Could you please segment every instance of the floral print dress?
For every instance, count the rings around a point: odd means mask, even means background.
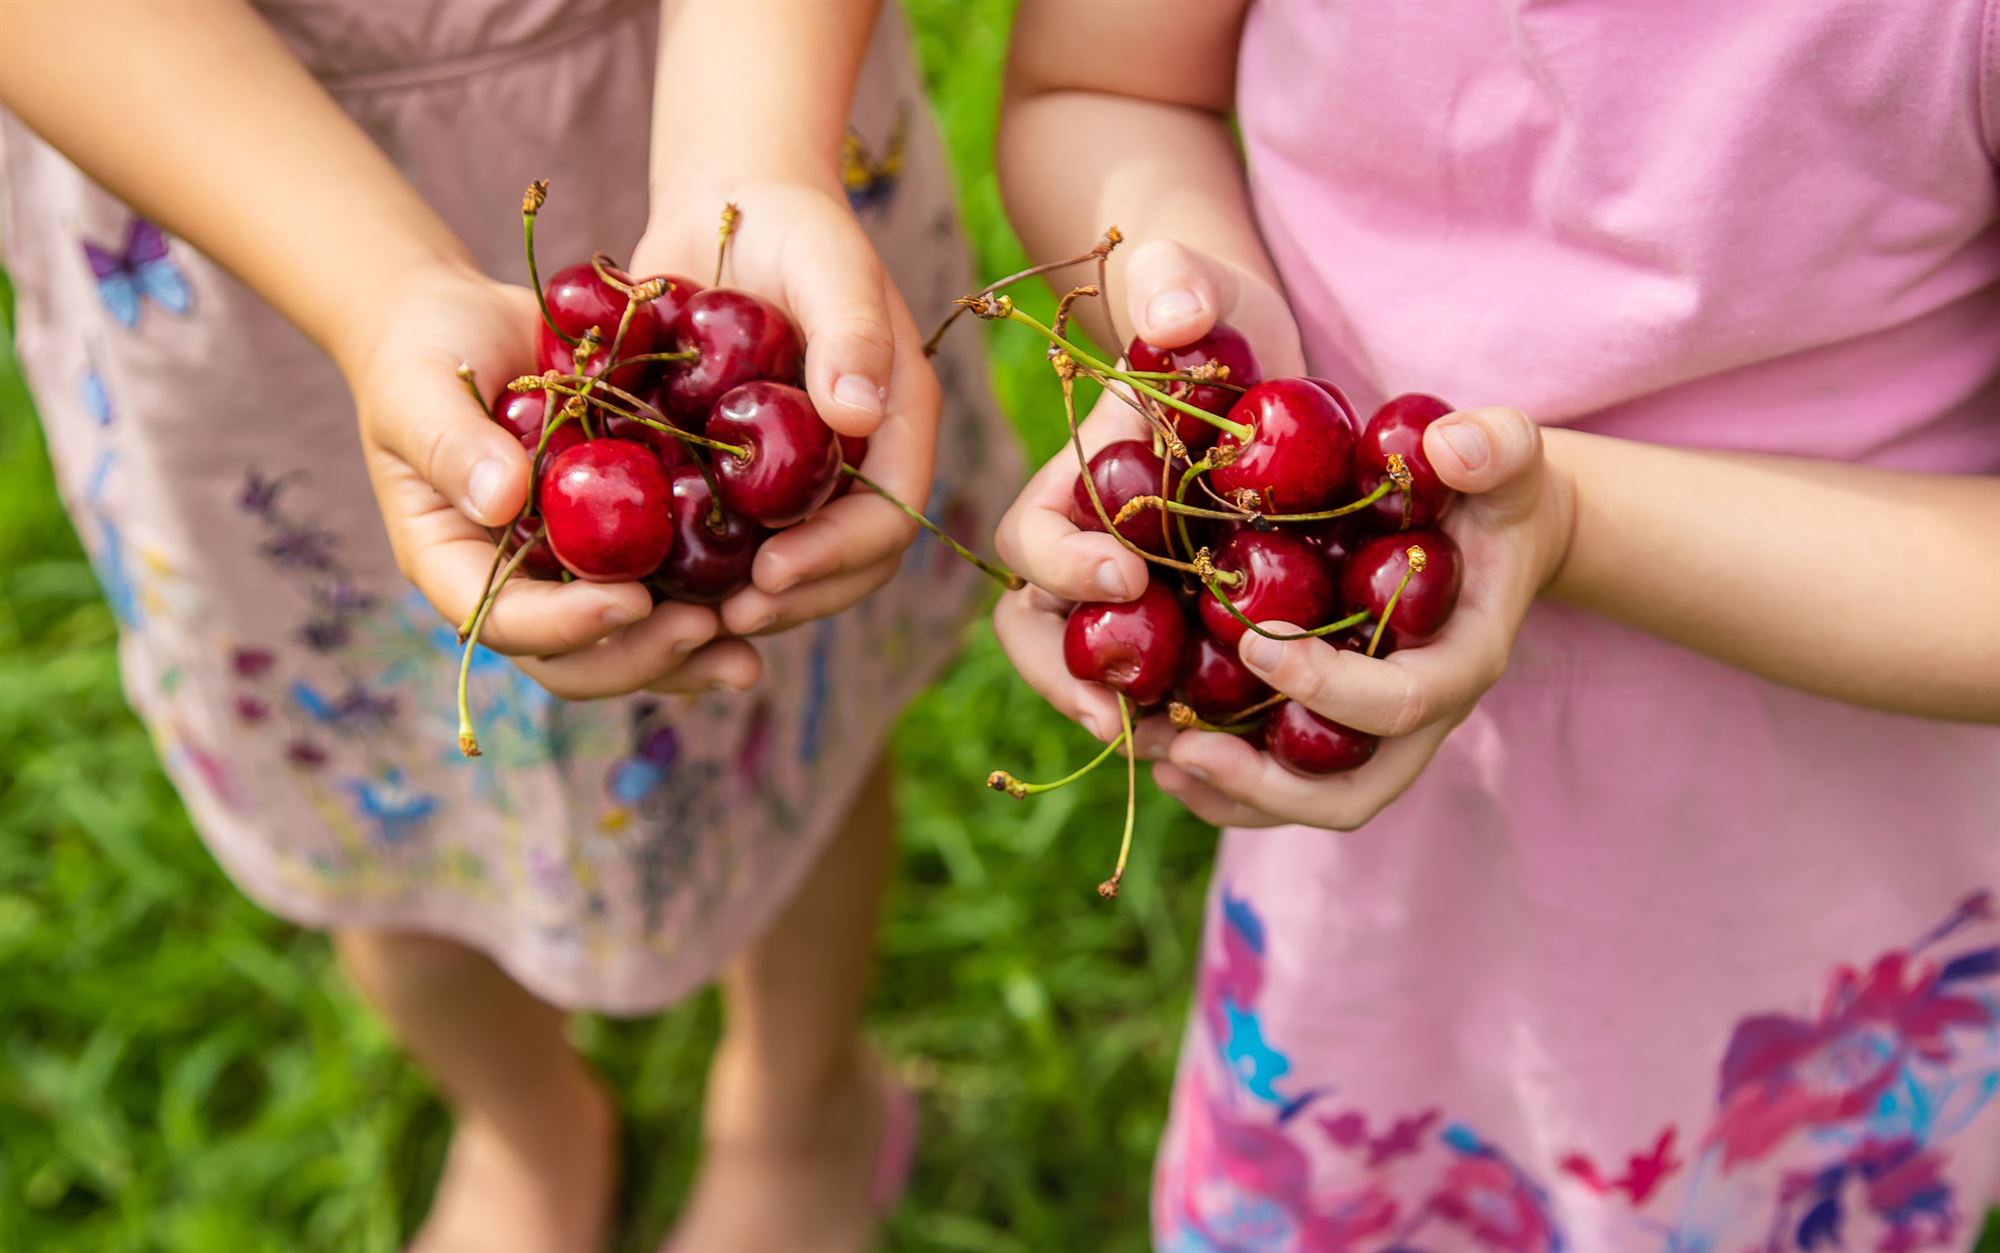
[[[695,988],[767,922],[817,856],[904,704],[949,656],[982,591],[980,577],[927,537],[910,550],[894,583],[849,612],[761,643],[768,677],[749,694],[559,703],[494,654],[475,655],[471,699],[486,755],[465,761],[454,748],[454,634],[396,573],[362,466],[349,397],[331,364],[266,305],[187,245],[135,215],[11,118],[0,114],[0,242],[19,297],[17,347],[42,417],[63,494],[120,624],[126,686],[207,844],[237,883],[263,906],[309,927],[392,926],[452,935],[488,951],[529,988],[556,1004],[618,1012],[653,1011]],[[546,259],[634,242],[645,223],[646,128],[593,125],[602,116],[644,117],[659,7],[655,0],[406,0],[265,0],[262,11],[295,52],[461,234],[489,273],[524,282],[514,205],[530,177],[551,177],[563,205],[540,225]],[[893,5],[888,7],[860,79],[847,164],[849,195],[893,276],[920,316],[973,287],[943,164]],[[1016,450],[988,395],[977,336],[960,336],[935,360],[947,394],[930,515],[971,543],[989,532],[1017,482]]]

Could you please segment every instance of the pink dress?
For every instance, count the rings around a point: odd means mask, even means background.
[[[1873,713],[1789,690],[1593,616],[1545,606],[1524,625],[1510,670],[1405,797],[1360,832],[1228,831],[1215,874],[1196,998],[1154,1192],[1155,1237],[1161,1249],[1729,1253],[1970,1247],[2000,1169],[2000,732]],[[2000,6],[1991,0],[1313,3],[1267,0],[1252,11],[1240,50],[1240,113],[1259,218],[1301,321],[1311,363],[1371,406],[1393,390],[1433,391],[1461,405],[1512,403],[1547,423],[1657,443],[1784,453],[1956,474],[2000,472]],[[1883,605],[1883,647],[1901,647],[1894,603]]]
[[[482,947],[548,1001],[623,1013],[655,1010],[695,988],[771,917],[818,855],[902,707],[954,650],[962,623],[981,603],[984,581],[933,540],[913,547],[896,581],[849,612],[761,643],[767,679],[747,695],[559,703],[494,654],[477,657],[472,701],[487,755],[467,762],[454,749],[454,634],[396,573],[361,461],[349,396],[330,363],[260,300],[189,247],[145,224],[12,118],[0,113],[0,243],[18,291],[18,345],[65,497],[121,624],[125,682],[206,842],[242,889],[273,911],[308,926],[391,926],[440,932]],[[517,213],[521,189],[532,176],[554,181],[538,234],[545,273],[598,249],[627,252],[646,224],[647,127],[611,121],[646,118],[660,0],[261,0],[264,17],[498,277],[525,282]],[[973,287],[943,161],[893,4],[888,6],[862,73],[850,127],[875,160],[854,162],[849,198],[920,319]],[[972,544],[988,533],[1018,482],[1014,444],[988,393],[978,335],[956,334],[936,363],[947,394],[930,513]]]

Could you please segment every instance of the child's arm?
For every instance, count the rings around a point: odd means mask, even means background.
[[[228,0],[95,0],[86,13],[56,0],[14,0],[0,6],[0,100],[96,179],[249,284],[334,357],[354,391],[366,459],[399,566],[448,620],[462,620],[477,599],[492,553],[483,524],[505,522],[527,494],[529,465],[520,445],[487,418],[453,374],[460,361],[472,363],[489,395],[504,379],[531,368],[535,312],[531,293],[480,277],[460,242],[246,4]],[[673,659],[715,634],[715,614],[686,605],[649,615],[650,599],[641,586],[519,582],[498,601],[482,638],[562,696],[602,695],[655,682],[702,688],[719,676],[754,678],[755,657],[740,643],[676,669]]]
[[[1246,634],[1242,656],[1257,672],[1327,718],[1393,738],[1364,769],[1321,781],[1296,778],[1230,735],[1153,732],[1161,783],[1210,820],[1241,825],[1290,820],[1346,829],[1363,823],[1404,789],[1503,670],[1522,617],[1538,594],[1565,599],[1785,683],[1839,699],[1919,716],[2000,722],[2000,480],[1911,474],[1811,461],[1685,451],[1556,431],[1543,435],[1524,414],[1497,408],[1466,413],[1431,427],[1425,449],[1445,481],[1470,495],[1446,525],[1466,553],[1467,582],[1458,613],[1436,642],[1377,661],[1312,640],[1281,643]],[[1017,63],[1070,65],[1053,89],[1011,95],[1010,114],[1035,111],[1035,143],[1015,145],[1017,117],[1008,120],[1010,198],[1025,218],[1023,232],[1064,231],[1059,253],[1103,224],[1084,215],[1145,224],[1158,203],[1171,203],[1182,228],[1221,252],[1250,225],[1212,148],[1196,163],[1186,133],[1150,123],[1102,133],[1100,100],[1082,85],[1120,78],[1145,116],[1162,122],[1177,106],[1152,99],[1168,82],[1205,81],[1173,51],[1198,46],[1230,63],[1235,50],[1187,40],[1173,18],[1124,25],[1117,58],[1092,57],[1055,31],[1089,27],[1099,6],[1064,3],[1051,12],[1025,4]],[[995,614],[1002,640],[1024,675],[1061,708],[1100,730],[1116,727],[1105,693],[1069,678],[1059,655],[1061,598],[1105,598],[1111,582],[1136,595],[1136,560],[1105,536],[1064,533],[1058,520],[1073,472],[1051,461],[1003,522],[1001,551],[1045,591],[1009,595]],[[1127,275],[1128,317],[1140,322],[1157,291]],[[1190,342],[1224,309],[1205,309],[1169,342]],[[1170,161],[1179,185],[1173,192],[1127,171],[1164,170]],[[1201,224],[1203,211],[1232,218],[1227,224]],[[1106,409],[1092,423],[1130,421]],[[1179,74],[1153,75],[1163,57]]]
[[[714,265],[718,217],[726,201],[742,210],[723,282],[771,298],[793,316],[806,342],[805,383],[819,413],[835,430],[870,438],[865,467],[871,479],[920,508],[929,492],[940,405],[939,384],[923,353],[921,332],[848,204],[838,162],[854,91],[877,17],[879,0],[762,0],[754,4],[686,0],[670,8],[663,29],[654,109],[651,223],[633,259],[636,271],[681,273],[707,284]],[[721,606],[722,621],[739,635],[774,632],[845,608],[889,580],[915,533],[914,522],[869,491],[857,490],[765,542],[753,566],[753,583]]]

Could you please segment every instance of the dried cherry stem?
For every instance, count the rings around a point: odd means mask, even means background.
[[[665,279],[655,278],[627,289],[627,303],[621,315],[620,322],[609,347],[606,351],[606,360],[602,372],[607,374],[620,363],[618,353],[637,310],[663,294],[667,284]]]
[[[1072,307],[1079,299],[1099,296],[1102,290],[1095,285],[1083,285],[1069,290],[1060,297],[1052,324],[1053,330],[1059,335],[1066,334]]]
[[[483,605],[495,582],[498,572],[504,564],[509,554],[509,544],[513,537],[511,525],[495,544],[495,551],[474,609],[456,630],[456,642],[461,646],[465,644],[473,628],[474,622],[479,612],[479,606]]]
[[[1255,633],[1274,640],[1289,641],[1320,637],[1361,625],[1368,620],[1368,614],[1361,610],[1346,618],[1304,631],[1293,633],[1277,633],[1264,629],[1244,615],[1214,581],[1204,579],[1204,584],[1231,616]],[[1216,571],[1217,576],[1224,572]]]
[[[1059,367],[1058,373],[1062,383],[1065,413],[1071,445],[1078,460],[1080,478],[1095,514],[1107,533],[1129,551],[1150,563],[1201,576],[1201,571],[1193,564],[1146,551],[1120,532],[1114,524],[1089,471],[1089,460],[1084,451],[1075,414],[1073,378]],[[1234,585],[1236,579],[1233,574],[1228,576],[1230,585]]]
[[[990,297],[1001,289],[1026,279],[1093,260],[1099,263],[1099,287],[1103,288],[1105,258],[1124,238],[1115,225],[1108,229],[1092,249],[1076,257],[1031,266],[990,283],[979,292],[979,299]],[[957,303],[924,343],[925,357],[935,356],[946,333],[957,319],[971,307],[962,301]]]
[[[553,389],[563,395],[580,398],[610,413],[670,434],[684,442],[731,455],[741,461],[750,460],[753,451],[746,446],[732,445],[687,431],[667,421],[657,408],[626,391],[608,383],[600,377],[589,380],[584,388],[566,387],[558,383]],[[629,407],[635,405],[661,416],[652,418]],[[616,403],[597,392],[607,392],[624,404]]]
[[[1047,783],[1033,783],[1022,781],[1005,770],[996,770],[988,776],[987,785],[994,790],[1004,792],[1017,799],[1058,789],[1073,783],[1091,773],[1127,740],[1127,735],[1122,733],[1109,743],[1090,761],[1064,777]]]
[[[540,209],[545,202],[548,188],[548,179],[538,179],[531,182],[523,195],[522,208],[524,247],[530,281],[542,318],[549,329],[565,343],[573,345],[578,342],[577,338],[568,334],[556,325],[549,311],[539,275],[534,242],[535,223]]]
[[[980,557],[972,552],[923,514],[885,489],[853,466],[843,462],[840,470],[866,488],[898,508],[958,555],[991,577],[1007,590],[1018,590],[1026,586],[1026,580],[1014,572]]]
[[[683,351],[646,353],[623,358],[617,363],[623,365],[654,362],[673,363],[684,363],[694,361],[699,355],[699,349],[688,349]]]
[[[1240,393],[1247,391],[1245,387],[1228,383],[1221,378],[1202,377],[1197,371],[1168,372],[1124,371],[1126,377],[1153,382],[1180,383],[1221,388]]]
[[[1136,751],[1132,736],[1132,720],[1130,704],[1122,693],[1114,693],[1118,701],[1127,763],[1128,784],[1124,830],[1116,863],[1110,877],[1098,885],[1098,892],[1101,898],[1111,899],[1116,897],[1128,861],[1134,830],[1136,810]]]
[[[710,286],[720,286],[725,263],[731,241],[741,217],[740,207],[733,202],[726,202],[721,216],[717,257],[713,280]]]
[[[1264,713],[1291,699],[1290,697],[1282,693],[1278,693],[1244,709],[1231,714],[1227,720],[1231,724],[1243,723]]]
[[[1245,735],[1255,730],[1259,724],[1252,722],[1239,722],[1226,725],[1212,723],[1202,719],[1189,705],[1176,701],[1168,705],[1168,714],[1171,724],[1177,729],[1236,735]]]
[[[1251,522],[1260,516],[1244,511],[1222,511],[1184,504],[1177,500],[1170,500],[1158,495],[1146,495],[1132,498],[1122,507],[1114,521],[1127,521],[1146,509],[1156,509],[1182,517],[1197,517],[1218,520],[1240,522]]]
[[[478,386],[475,373],[472,367],[466,363],[462,363],[455,369],[455,375],[466,388],[478,406],[483,410],[487,410],[487,404]]]
[[[1374,657],[1392,616],[1395,606],[1414,575],[1423,571],[1427,564],[1427,554],[1421,546],[1412,544],[1406,550],[1407,568],[1394,591],[1384,607],[1382,617],[1371,636],[1366,652],[1367,656]]]
[[[1211,413],[1172,396],[1149,383],[1080,349],[1070,341],[1014,306],[1011,300],[1003,296],[979,301],[974,314],[984,319],[1013,321],[1029,327],[1067,355],[1079,366],[1096,376],[1118,380],[1158,403],[1191,415],[1234,437],[1240,443],[1247,442],[1254,434],[1254,428]]]
[[[498,572],[495,582],[483,595],[465,637],[457,683],[458,745],[462,754],[469,758],[481,755],[469,711],[468,694],[470,664],[485,622],[500,592],[535,544],[542,541],[547,533],[544,525],[517,551]]]
[[[1270,514],[1254,513],[1251,520],[1261,519],[1273,523],[1300,523],[1334,519],[1350,515],[1365,509],[1398,489],[1393,481],[1386,480],[1367,495],[1340,507],[1321,511],[1287,514]],[[1400,461],[1399,455],[1391,454],[1391,459]]]
[[[1103,309],[1105,319],[1110,332],[1111,341],[1114,345],[1125,343],[1118,327],[1114,302],[1108,297],[1108,255],[1123,239],[1122,233],[1114,223],[1100,239],[1099,244],[1093,251],[1096,255],[1097,286],[1101,292],[1107,293]]]

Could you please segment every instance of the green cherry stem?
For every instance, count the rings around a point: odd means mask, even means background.
[[[1132,843],[1136,811],[1136,751],[1132,736],[1132,722],[1131,707],[1123,693],[1114,693],[1118,702],[1127,763],[1128,785],[1124,829],[1115,867],[1110,877],[1098,885],[1098,892],[1101,898],[1111,899],[1116,897],[1126,868]]]
[[[458,745],[462,754],[469,758],[481,755],[469,710],[468,693],[471,658],[478,645],[478,639],[492,607],[506,582],[520,565],[534,545],[546,536],[545,525],[508,560],[498,573],[495,583],[483,596],[467,633],[462,653],[457,684]]]
[[[885,489],[853,466],[843,462],[839,469],[864,487],[890,503],[916,522],[955,553],[978,568],[1008,590],[1018,590],[1026,586],[1026,580],[1016,573],[976,555],[923,514]]]
[[[1123,238],[1117,227],[1113,225],[1091,250],[1076,257],[1030,266],[986,285],[979,294],[982,300],[1015,283],[1060,269],[1096,260],[1099,266],[1100,286],[1102,290],[1105,259]],[[972,306],[964,302],[958,302],[925,342],[924,351],[926,357],[935,356],[945,335],[956,320]],[[1108,307],[1105,314],[1110,317]]]
[[[1205,581],[1204,585],[1231,616],[1255,633],[1274,640],[1287,641],[1321,637],[1360,625],[1368,620],[1366,611],[1360,611],[1346,618],[1301,632],[1284,634],[1272,632],[1251,621],[1229,598],[1214,581]]]
[[[1045,783],[1024,782],[1005,770],[996,770],[988,776],[987,785],[994,790],[1004,792],[1017,799],[1059,789],[1077,781],[1093,771],[1126,742],[1126,735],[1121,733],[1086,764],[1059,779]]]
[[[1063,391],[1065,415],[1071,444],[1078,462],[1080,479],[1095,514],[1105,531],[1122,546],[1147,562],[1198,576],[1202,573],[1195,565],[1169,557],[1149,553],[1125,536],[1114,524],[1089,471],[1089,459],[1084,451],[1075,412],[1073,379],[1059,371]],[[1229,579],[1233,586],[1236,577],[1230,574]]]
[[[579,339],[561,330],[554,322],[549,310],[539,276],[534,242],[535,224],[540,209],[545,202],[549,180],[539,179],[531,182],[524,194],[522,202],[523,237],[530,282],[542,317],[548,328],[566,344],[575,345]]]
[[[496,580],[498,572],[503,566],[509,554],[509,545],[513,537],[511,525],[495,544],[495,550],[475,607],[456,630],[456,642],[462,646],[467,642],[479,612],[479,606],[484,604]]]
[[[1168,712],[1170,722],[1177,729],[1236,735],[1245,735],[1255,730],[1258,726],[1257,722],[1236,720],[1225,724],[1211,723],[1203,719],[1188,705],[1177,701],[1169,703]]]
[[[1407,567],[1395,590],[1385,605],[1381,619],[1376,626],[1366,650],[1366,656],[1374,657],[1392,616],[1395,606],[1414,575],[1423,571],[1427,564],[1427,555],[1421,546],[1413,544],[1406,549]]]
[[[455,369],[455,375],[465,387],[477,405],[483,410],[487,409],[487,404],[478,386],[475,373],[472,367],[466,363],[462,363]]]
[[[740,461],[748,461],[753,453],[748,447],[729,444],[686,431],[660,418],[650,417],[626,406],[637,405],[658,415],[660,411],[635,396],[604,381],[600,376],[589,381],[596,389],[569,387],[557,383],[553,389],[564,396],[579,397],[611,414],[629,419],[651,428],[665,432],[684,442],[731,455]],[[598,394],[601,390],[627,404],[621,404]]]

